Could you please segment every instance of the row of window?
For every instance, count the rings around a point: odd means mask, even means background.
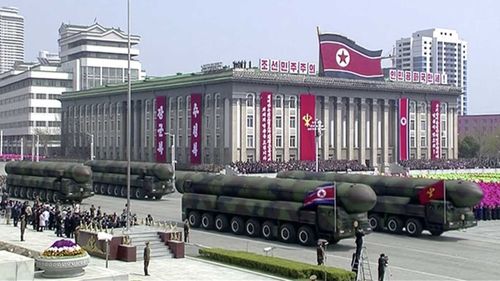
[[[70,80],[48,79],[32,78],[28,78],[2,87],[0,87],[0,94],[4,94],[20,89],[32,86],[54,87],[58,87],[71,88],[72,86],[72,81]]]
[[[61,122],[59,121],[19,121],[17,122],[13,122],[0,124],[0,129],[20,128],[25,127],[52,127],[57,128],[61,126]]]
[[[48,107],[50,108],[44,107],[24,107],[22,108],[18,108],[4,111],[0,112],[0,118],[7,117],[16,116],[20,114],[27,113],[61,113],[61,108],[57,107]]]

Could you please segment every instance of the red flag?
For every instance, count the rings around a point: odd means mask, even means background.
[[[428,186],[420,191],[418,195],[419,197],[420,204],[426,204],[431,200],[443,200],[445,197],[445,184],[444,180],[440,180],[440,181]]]
[[[368,50],[360,46],[348,38],[341,35],[328,33],[319,35],[320,51],[320,70],[322,74],[329,77],[350,78],[372,78],[381,79],[383,76],[381,65],[381,50],[374,51]]]
[[[408,122],[409,112],[409,103],[408,98],[402,97],[404,98],[399,99],[399,160],[409,160],[409,126]]]
[[[308,94],[301,94],[300,97],[300,160],[306,160],[312,161],[316,159],[315,152],[315,132],[312,127],[314,123],[315,119],[315,96]]]

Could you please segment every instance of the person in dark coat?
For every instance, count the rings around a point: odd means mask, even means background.
[[[25,241],[24,238],[24,234],[26,229],[27,223],[27,219],[26,214],[23,213],[20,217],[20,235],[21,241]]]
[[[145,276],[149,276],[148,272],[148,268],[150,261],[151,254],[151,250],[149,246],[149,241],[146,241],[145,244],[146,245],[144,249],[143,257],[144,261],[144,272]]]
[[[190,228],[189,221],[186,219],[184,222],[184,241],[185,243],[189,243],[189,238]]]
[[[355,232],[355,236],[356,252],[356,260],[359,261],[360,256],[363,245],[363,238],[365,234],[361,228],[357,228]]]
[[[318,241],[317,246],[317,264],[320,265],[324,265],[325,255],[325,250],[324,243],[322,241]]]
[[[388,264],[388,257],[383,253],[381,253],[379,258],[378,261],[378,281],[383,281],[386,268]]]

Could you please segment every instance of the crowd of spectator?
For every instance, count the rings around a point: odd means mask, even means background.
[[[230,167],[239,173],[243,174],[266,173],[275,173],[281,171],[294,170],[315,171],[316,167],[316,161],[300,161],[292,160],[287,162],[274,161],[264,162],[254,162],[250,161],[244,162],[235,162],[231,163]],[[337,172],[356,171],[370,171],[371,169],[361,164],[356,160],[318,160],[318,170],[322,172],[329,172],[333,171]]]
[[[467,169],[490,168],[500,168],[500,163],[498,159],[490,158],[465,158],[463,159],[436,159],[432,160],[428,159],[414,159],[402,161],[399,162],[400,165],[411,170],[435,170],[458,169]]]

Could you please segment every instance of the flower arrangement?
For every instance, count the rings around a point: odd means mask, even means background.
[[[68,240],[62,239],[55,242],[46,250],[42,253],[43,258],[44,257],[68,257],[83,256],[87,254],[85,250],[83,249],[77,244],[70,240]]]

